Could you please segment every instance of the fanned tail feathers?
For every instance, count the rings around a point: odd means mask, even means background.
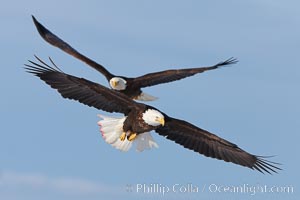
[[[158,98],[143,92],[139,95],[139,96],[135,98],[136,100],[143,101],[153,101],[158,99]]]
[[[121,141],[120,138],[123,132],[123,124],[126,118],[127,117],[110,117],[101,115],[97,115],[103,119],[99,121],[98,124],[100,127],[100,131],[102,135],[102,136],[106,143],[110,144],[117,149],[125,152],[128,151],[132,146],[134,142],[136,145],[136,150],[140,152],[146,149],[150,149],[154,147],[158,148],[157,144],[153,139],[150,133],[146,132],[146,133],[139,134],[133,141],[129,141],[126,136],[125,141]]]

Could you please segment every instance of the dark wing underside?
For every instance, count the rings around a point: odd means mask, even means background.
[[[138,77],[132,80],[132,86],[136,88],[141,88],[155,85],[159,84],[166,83],[182,79],[200,73],[210,70],[216,69],[222,66],[224,66],[237,63],[238,62],[235,58],[231,58],[227,60],[219,63],[215,65],[207,67],[193,68],[184,69],[172,70],[168,70],[159,72],[151,73]]]
[[[77,51],[67,43],[51,32],[49,30],[36,20],[34,16],[32,16],[34,23],[39,33],[43,39],[52,45],[71,55],[80,60],[84,62],[92,67],[104,75],[108,81],[113,77],[115,76],[112,74],[101,65],[97,63],[89,58],[83,55]]]
[[[89,81],[85,79],[66,74],[56,67],[56,66],[50,58],[50,60],[55,67],[51,67],[37,57],[36,58],[42,63],[40,64],[30,61],[29,62],[33,65],[25,65],[27,72],[34,74],[53,88],[58,90],[59,93],[65,98],[76,100],[86,105],[109,112],[117,112],[126,114],[133,108],[137,109],[137,107],[143,105],[135,102],[130,99],[125,95],[107,88],[99,84]]]
[[[205,130],[199,128],[187,122],[180,120],[172,118],[165,116],[165,126],[160,128],[156,129],[156,132],[161,135],[166,136],[166,138],[171,140],[189,149],[204,155],[208,157],[214,158],[230,162],[257,170],[263,173],[264,172],[271,173],[281,169],[274,165],[278,164],[265,160],[264,157],[252,155],[241,149],[236,145],[217,136]]]

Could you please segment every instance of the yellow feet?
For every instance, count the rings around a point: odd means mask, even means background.
[[[135,133],[134,133],[130,134],[130,136],[128,138],[129,141],[132,141],[136,138],[137,134]]]
[[[123,141],[124,141],[126,137],[126,133],[124,131],[120,137],[120,140]]]
[[[127,134],[124,132],[123,132],[120,137],[119,137],[121,141],[124,141],[126,139],[126,135],[128,140],[128,141],[132,141],[136,138],[137,134],[135,133],[131,133],[128,137]]]

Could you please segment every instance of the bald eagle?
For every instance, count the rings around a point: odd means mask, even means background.
[[[168,70],[146,74],[142,76],[134,78],[131,78],[123,76],[115,75],[111,73],[101,65],[80,53],[68,44],[51,32],[40,23],[36,19],[33,15],[32,17],[35,25],[39,33],[43,39],[52,45],[58,48],[80,60],[84,62],[90,66],[104,75],[109,83],[111,88],[125,94],[130,98],[142,101],[151,101],[157,99],[157,98],[143,92],[142,92],[141,88],[147,87],[178,80],[200,73],[210,70],[216,69],[220,67],[237,63],[237,60],[233,58],[229,58],[228,60],[218,63],[212,66],[195,68],[179,69]]]
[[[86,105],[108,112],[124,113],[124,117],[113,117],[99,116],[103,118],[98,123],[103,137],[105,141],[114,147],[123,151],[128,151],[134,142],[138,151],[158,146],[153,139],[149,132],[154,131],[168,139],[177,143],[188,149],[195,151],[205,156],[230,162],[256,170],[269,173],[276,172],[280,169],[276,163],[266,160],[265,157],[253,155],[240,148],[235,144],[221,138],[216,135],[180,119],[176,119],[151,106],[134,101],[127,96],[123,94],[107,88],[101,85],[82,78],[79,78],[65,73],[57,67],[51,59],[53,66],[50,66],[37,57],[41,64],[31,61],[25,68],[28,72],[33,74],[55,89],[65,98],[75,100]]]

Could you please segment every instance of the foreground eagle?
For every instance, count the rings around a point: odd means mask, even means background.
[[[109,83],[111,88],[119,91],[125,94],[129,97],[133,99],[144,101],[151,101],[157,98],[142,92],[141,88],[147,87],[178,80],[200,73],[210,70],[216,69],[222,66],[233,64],[237,63],[237,59],[231,58],[225,61],[212,66],[196,68],[181,69],[175,70],[169,70],[158,72],[146,74],[142,76],[134,78],[130,78],[122,76],[118,76],[111,73],[101,65],[90,59],[77,51],[68,44],[58,37],[52,33],[40,23],[32,16],[35,25],[39,33],[43,39],[52,45],[58,48],[82,61],[86,63],[104,75]]]
[[[102,133],[104,140],[116,148],[126,152],[135,141],[138,151],[157,146],[149,132],[153,130],[168,139],[172,140],[186,148],[190,149],[203,155],[233,163],[263,172],[271,173],[281,169],[275,163],[265,160],[263,157],[250,154],[240,148],[236,145],[213,134],[207,131],[197,127],[185,121],[173,118],[153,107],[140,103],[134,101],[125,95],[85,79],[66,74],[62,71],[50,60],[54,66],[52,67],[48,65],[36,57],[42,64],[29,61],[32,65],[26,65],[26,70],[35,75],[55,89],[65,98],[76,100],[86,105],[109,112],[115,112],[122,113],[126,116],[118,118],[101,116],[103,120],[99,121],[100,129]]]

